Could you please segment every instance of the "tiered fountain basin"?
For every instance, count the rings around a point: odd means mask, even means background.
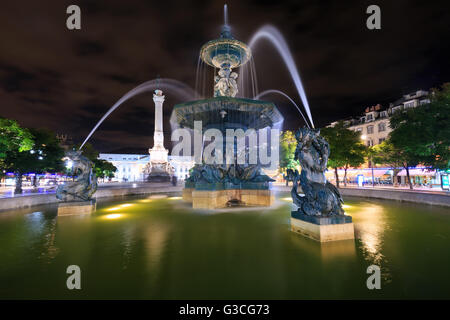
[[[187,179],[183,193],[183,199],[192,203],[193,208],[213,209],[236,205],[245,206],[271,206],[274,200],[271,188],[271,179],[254,165],[197,165],[194,169],[194,173]],[[271,102],[222,96],[208,99],[194,101],[176,105],[173,110],[171,117],[172,126],[184,128],[194,129],[194,122],[201,121],[203,132],[210,128],[218,129],[226,137],[226,129],[241,129],[245,131],[249,129],[259,130],[266,128],[277,128],[281,126],[283,118],[275,105]]]
[[[204,130],[210,128],[217,128],[225,133],[224,129],[240,128],[245,129],[251,128],[257,130],[269,127],[276,127],[281,125],[283,118],[276,106],[272,102],[232,97],[221,96],[219,97],[193,101],[175,105],[172,112],[170,121],[173,127],[177,127],[194,129],[194,121],[202,121],[202,127]],[[220,112],[221,110],[227,112],[223,118]]]

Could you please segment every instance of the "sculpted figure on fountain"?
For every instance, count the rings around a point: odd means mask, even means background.
[[[238,74],[235,72],[231,72],[230,68],[221,68],[219,71],[217,76],[215,76],[214,97],[222,96],[235,97],[238,92],[238,88],[236,78],[237,80]]]
[[[342,207],[343,200],[338,189],[326,180],[324,173],[326,169],[330,150],[328,143],[320,134],[320,130],[309,129],[305,127],[298,130],[295,135],[297,142],[294,159],[299,161],[302,169],[300,175],[296,172],[291,193],[294,203],[298,208],[297,212],[301,214],[315,216],[344,215],[344,211]],[[299,183],[305,196],[300,196],[297,192],[298,185]]]

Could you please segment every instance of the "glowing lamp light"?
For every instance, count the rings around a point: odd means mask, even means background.
[[[70,160],[66,162],[66,168],[72,168],[73,164],[73,162],[74,161]]]
[[[361,139],[364,140],[367,138],[366,135],[362,134],[364,135],[361,135]]]
[[[291,202],[293,201],[292,198],[288,197],[284,197],[286,198],[281,198],[281,200]]]

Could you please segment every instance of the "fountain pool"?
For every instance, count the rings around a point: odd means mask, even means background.
[[[290,195],[278,193],[275,207],[255,210],[248,208],[210,214],[206,211],[192,210],[176,196],[164,198],[128,198],[118,201],[100,202],[94,215],[56,217],[56,206],[45,206],[0,213],[0,299],[22,298],[95,299],[125,298],[166,299],[275,299],[384,298],[450,298],[450,279],[447,274],[450,267],[449,245],[450,231],[450,216],[446,208],[392,202],[346,198],[346,211],[353,216],[357,240],[321,244],[292,233],[289,226],[290,208]],[[367,290],[367,267],[373,264],[381,266],[381,290]],[[66,268],[74,264],[81,267],[81,290],[68,290]]]

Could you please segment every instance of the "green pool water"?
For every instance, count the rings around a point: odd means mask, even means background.
[[[121,299],[290,299],[419,298],[450,298],[450,210],[444,208],[376,200],[346,199],[346,212],[353,216],[357,240],[320,244],[289,231],[290,203],[287,195],[280,195],[275,208],[268,210],[236,210],[212,214],[192,211],[177,197],[162,199],[127,199],[120,201],[99,203],[96,214],[85,216],[56,217],[56,206],[35,207],[25,210],[0,213],[0,298]],[[381,267],[381,290],[368,290],[366,284],[368,266],[373,264]],[[68,290],[66,267],[77,264],[81,269],[81,290]]]

